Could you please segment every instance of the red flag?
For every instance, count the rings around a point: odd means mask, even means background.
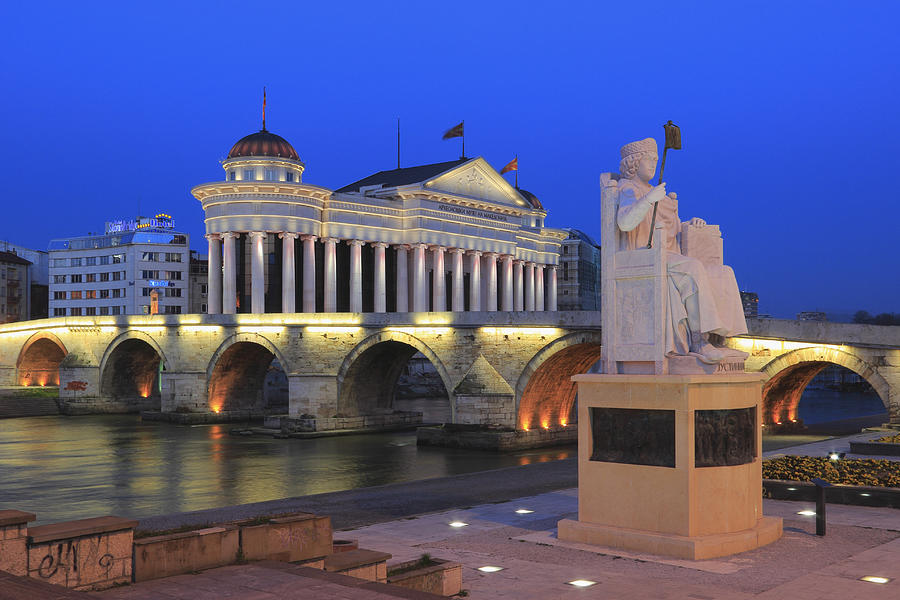
[[[517,171],[518,169],[517,156],[505,166],[503,168],[500,172],[501,175],[511,171]]]
[[[462,137],[464,136],[464,121],[444,132],[442,139],[446,140],[451,138]]]

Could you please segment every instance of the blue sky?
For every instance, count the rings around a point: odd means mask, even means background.
[[[6,170],[0,238],[43,249],[50,238],[101,230],[106,220],[160,211],[171,213],[202,251],[203,213],[188,191],[196,184],[224,178],[218,163],[237,139],[260,128],[261,86],[268,87],[268,129],[290,140],[308,166],[303,181],[333,188],[396,165],[396,118],[401,116],[403,166],[455,159],[459,140],[441,141],[443,131],[465,118],[467,155],[482,155],[498,169],[518,153],[520,185],[538,195],[548,210],[548,226],[578,227],[599,238],[599,174],[618,167],[618,147],[629,141],[662,134],[661,124],[670,118],[682,128],[683,150],[669,153],[665,180],[679,196],[681,218],[700,216],[723,227],[726,261],[734,267],[741,288],[759,292],[761,311],[788,317],[801,310],[900,312],[900,229],[896,180],[900,172],[900,44],[896,30],[900,10],[895,3],[763,2],[526,3],[331,2],[90,3],[23,3],[6,10],[0,45],[4,94],[0,94],[0,162]]]

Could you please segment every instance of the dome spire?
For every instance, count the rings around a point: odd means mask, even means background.
[[[263,94],[262,115],[262,131],[266,131],[266,87],[264,86]]]

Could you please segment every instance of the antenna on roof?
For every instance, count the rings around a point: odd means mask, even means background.
[[[401,168],[400,163],[400,119],[398,116],[397,121],[397,167],[398,171]]]
[[[263,100],[262,109],[262,131],[266,131],[266,87],[264,86]]]

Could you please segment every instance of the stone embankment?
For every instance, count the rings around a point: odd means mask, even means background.
[[[57,398],[59,389],[55,387],[23,387],[17,386],[9,388],[0,388],[0,418],[43,416],[60,414]]]

